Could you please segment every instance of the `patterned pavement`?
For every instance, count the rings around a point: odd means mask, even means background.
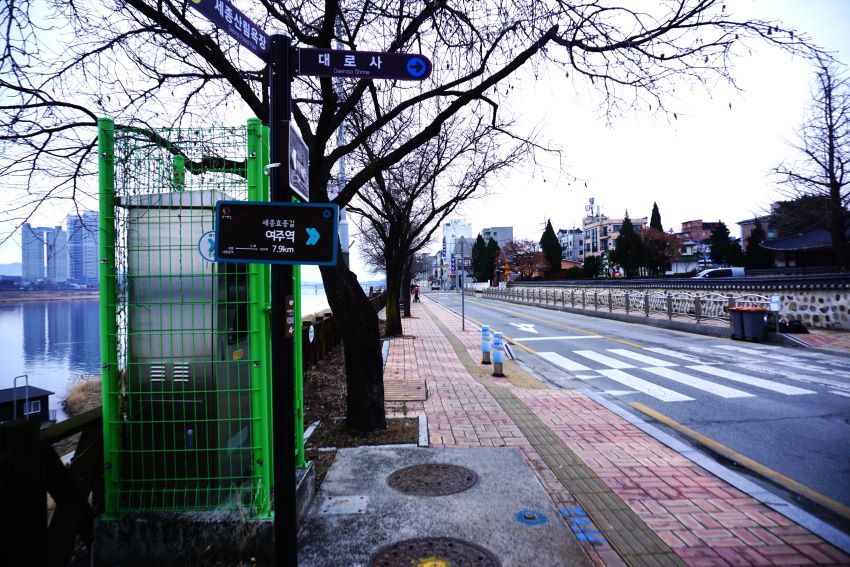
[[[576,390],[547,388],[507,359],[503,378],[491,377],[492,368],[480,364],[480,332],[470,327],[463,331],[458,317],[428,299],[412,305],[413,317],[404,321],[405,337],[391,340],[384,376],[396,380],[425,381],[428,394],[426,401],[388,402],[388,414],[426,415],[431,447],[518,447],[589,556],[597,565],[850,565],[850,557],[817,536],[706,471]]]

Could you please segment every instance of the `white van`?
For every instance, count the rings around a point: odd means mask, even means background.
[[[696,278],[717,278],[740,277],[745,277],[745,268],[741,267],[730,267],[726,268],[713,268],[704,270],[692,277]]]

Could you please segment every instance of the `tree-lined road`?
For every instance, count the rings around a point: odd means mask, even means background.
[[[616,401],[638,414],[630,403],[639,403],[845,506],[850,506],[850,362],[847,358],[776,346],[740,342],[567,313],[466,296],[465,311],[468,321],[490,325],[492,330],[501,331],[513,345],[514,356],[560,387],[583,387]],[[429,297],[460,314],[462,301],[458,293],[433,293]]]

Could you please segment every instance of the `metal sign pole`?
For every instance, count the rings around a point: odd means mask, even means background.
[[[465,238],[461,236],[461,257],[460,276],[461,296],[462,318],[462,330],[465,330],[465,300],[464,302],[465,294],[465,272],[465,259],[464,252],[465,242]]]
[[[297,565],[296,488],[295,468],[294,411],[295,413],[293,339],[288,330],[287,312],[291,309],[293,293],[293,271],[291,265],[271,265],[271,323],[273,438],[274,454],[274,515],[275,561],[277,565]],[[270,158],[270,201],[291,203],[292,195],[289,185],[289,124],[291,113],[291,83],[292,79],[290,38],[282,34],[276,34],[271,37],[271,48],[269,94]]]

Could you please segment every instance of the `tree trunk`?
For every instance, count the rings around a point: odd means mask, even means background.
[[[411,308],[411,303],[413,299],[413,296],[411,292],[411,285],[412,279],[411,270],[412,260],[405,263],[408,265],[405,268],[405,275],[403,279],[403,286],[401,290],[402,297],[406,297],[406,301],[404,304],[404,317],[408,318],[412,317]]]
[[[356,275],[345,266],[340,253],[336,266],[321,266],[321,273],[329,304],[333,312],[335,323],[343,339],[347,390],[347,403],[346,426],[350,429],[365,432],[386,429],[386,422],[384,406],[383,363],[377,313],[372,308],[365,293],[359,284]]]
[[[386,262],[387,294],[387,298],[385,316],[386,321],[385,326],[385,336],[390,337],[397,336],[401,336],[403,332],[399,305],[402,291],[402,280],[399,268],[390,263]]]
[[[836,265],[842,268],[850,268],[850,246],[848,246],[846,235],[846,214],[841,199],[841,187],[839,183],[833,180],[830,184],[830,234],[836,257]]]

